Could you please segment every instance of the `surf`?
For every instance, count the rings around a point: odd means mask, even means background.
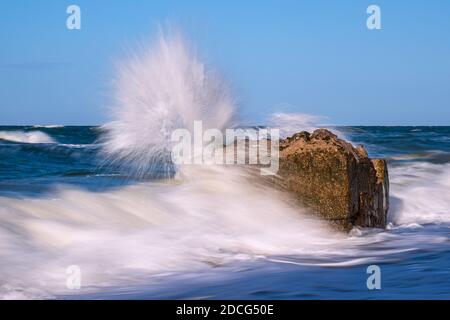
[[[353,230],[348,236],[332,229],[324,222],[309,216],[290,196],[258,182],[253,174],[236,167],[211,166],[207,167],[191,167],[182,180],[144,182],[101,192],[95,192],[67,186],[55,186],[50,197],[26,197],[16,198],[0,197],[0,267],[2,271],[0,278],[0,297],[26,297],[30,298],[78,294],[65,288],[66,268],[72,265],[80,266],[83,274],[83,293],[97,292],[113,287],[125,288],[145,282],[149,286],[161,276],[186,272],[204,272],[214,267],[233,267],[241,262],[262,261],[301,266],[346,267],[397,259],[400,254],[446,243],[447,237],[419,232],[421,226],[413,227],[410,222],[418,221],[408,208],[399,211],[406,216],[399,220],[391,220],[388,230]],[[427,199],[414,192],[416,199],[410,206],[419,205]],[[427,224],[437,217],[428,216]]]
[[[55,140],[47,134],[43,132],[35,130],[36,131],[0,131],[0,140],[2,140],[19,143],[36,144],[49,144],[56,143],[56,140]]]

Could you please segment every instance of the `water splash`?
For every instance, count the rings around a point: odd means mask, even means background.
[[[103,150],[108,160],[132,170],[134,174],[141,175],[157,170],[167,173],[170,168],[171,133],[176,129],[183,128],[192,132],[194,121],[202,120],[204,127],[222,130],[232,125],[235,112],[235,101],[224,81],[217,72],[200,61],[194,49],[190,47],[180,34],[161,35],[157,41],[126,60],[119,62],[114,94],[114,102],[111,108],[112,121],[103,127],[105,133],[102,139]]]
[[[324,117],[311,114],[295,113],[288,113],[278,112],[271,115],[268,121],[269,126],[274,127],[280,128],[280,135],[284,138],[291,136],[296,133],[302,131],[307,131],[311,132],[324,126],[320,124],[326,119]]]
[[[279,128],[281,138],[289,137],[299,132],[304,131],[312,132],[317,129],[324,128],[329,130],[335,134],[340,138],[345,140],[350,143],[354,144],[346,134],[341,130],[337,127],[333,125],[326,122],[328,118],[327,117],[313,114],[301,113],[294,113],[276,112],[271,114],[267,122],[269,127],[275,128]]]

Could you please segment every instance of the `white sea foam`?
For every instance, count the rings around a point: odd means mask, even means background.
[[[65,126],[63,125],[52,124],[50,125],[33,125],[34,128],[50,128],[48,129],[55,128],[62,128]]]
[[[145,274],[201,269],[211,265],[219,265],[234,261],[276,254],[333,254],[344,236],[333,232],[324,223],[303,215],[284,195],[249,180],[255,178],[236,168],[221,167],[195,168],[181,180],[165,183],[149,183],[126,187],[116,191],[98,193],[64,188],[53,193],[51,199],[22,199],[0,198],[0,283],[5,283],[14,288],[35,288],[51,294],[65,291],[66,268],[70,265],[79,265],[83,272],[83,282],[85,286],[110,285]]]
[[[45,133],[40,131],[30,131],[26,132],[22,131],[0,131],[0,140],[4,140],[21,143],[28,143],[32,144],[45,143],[57,143],[54,139]]]
[[[411,163],[405,163],[400,166],[390,167],[391,199],[391,220],[397,224],[403,224],[407,225],[446,222],[450,222],[450,164],[435,164],[427,162],[415,162]]]
[[[70,148],[83,148],[96,147],[96,144],[58,144],[58,146]]]
[[[289,196],[258,182],[260,175],[235,167],[190,167],[176,180],[164,182],[148,182],[111,191],[97,193],[65,187],[55,190],[49,198],[0,198],[0,283],[7,287],[3,297],[37,297],[76,293],[65,288],[66,267],[77,264],[82,270],[84,293],[110,286],[126,286],[139,282],[142,277],[177,272],[201,270],[238,261],[264,259],[308,266],[341,267],[389,260],[391,255],[418,249],[432,243],[446,243],[447,237],[419,234],[407,238],[394,232],[404,226],[409,232],[413,232],[411,221],[422,221],[421,212],[428,222],[448,219],[450,213],[432,203],[425,204],[422,192],[408,199],[410,207],[399,209],[400,218],[393,219],[398,223],[388,231],[362,229],[347,235],[332,230],[327,224],[304,213]],[[444,207],[446,201],[441,192],[441,198],[434,197],[431,201],[439,200]],[[394,194],[400,192],[393,183]],[[371,250],[372,244],[378,250]]]

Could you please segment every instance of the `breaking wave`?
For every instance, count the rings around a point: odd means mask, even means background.
[[[95,193],[66,187],[54,191],[51,199],[22,199],[0,198],[0,267],[1,271],[0,283],[8,283],[10,288],[38,288],[47,293],[60,293],[65,291],[65,269],[71,265],[78,265],[83,271],[83,283],[88,287],[116,285],[125,279],[131,281],[144,274],[150,275],[187,270],[198,270],[213,265],[221,265],[236,261],[263,258],[267,255],[287,254],[291,253],[332,255],[343,236],[330,231],[326,224],[300,213],[298,208],[283,195],[262,185],[250,183],[251,176],[235,168],[211,167],[193,171],[191,178],[177,183],[145,183],[126,187],[113,191]],[[35,272],[36,267],[45,272]]]
[[[56,141],[47,134],[40,131],[30,131],[26,132],[22,131],[0,131],[0,140],[4,140],[18,143],[41,144],[45,144],[56,143]]]
[[[410,163],[405,163],[400,166],[394,166],[390,168],[390,182],[393,187],[391,193],[391,201],[390,220],[399,225],[420,224],[450,222],[450,191],[450,164],[437,164],[426,162],[414,162]]]
[[[64,128],[64,125],[60,125],[54,124],[52,125],[33,125],[34,128],[45,128],[49,129],[58,128]]]
[[[343,267],[391,260],[393,255],[448,241],[446,237],[430,234],[411,234],[406,238],[401,232],[420,227],[420,223],[441,222],[449,221],[449,215],[445,208],[449,200],[441,193],[427,199],[428,190],[414,187],[403,190],[398,188],[398,178],[394,172],[394,196],[404,195],[405,207],[391,209],[399,216],[392,216],[389,231],[354,229],[349,236],[335,231],[325,223],[305,213],[290,196],[262,184],[253,173],[236,167],[210,166],[189,168],[190,172],[181,180],[161,182],[147,182],[103,192],[91,192],[77,188],[61,187],[53,191],[51,198],[15,198],[0,197],[0,270],[0,296],[5,298],[44,297],[75,293],[65,287],[67,276],[65,270],[72,265],[78,265],[83,273],[84,293],[97,291],[107,287],[137,284],[145,278],[149,285],[161,275],[177,272],[200,272],[213,266],[223,266],[234,262],[260,260],[308,266]],[[436,187],[443,186],[444,179]]]

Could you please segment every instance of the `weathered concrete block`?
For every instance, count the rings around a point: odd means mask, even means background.
[[[389,205],[389,185],[386,161],[382,159],[371,160],[362,146],[356,148],[327,130],[319,129],[310,134],[306,132],[301,132],[280,142],[280,166],[279,175],[283,178],[276,180],[282,187],[295,193],[302,204],[325,219],[332,222],[341,229],[348,230],[353,226],[385,228],[386,224],[386,218]]]

